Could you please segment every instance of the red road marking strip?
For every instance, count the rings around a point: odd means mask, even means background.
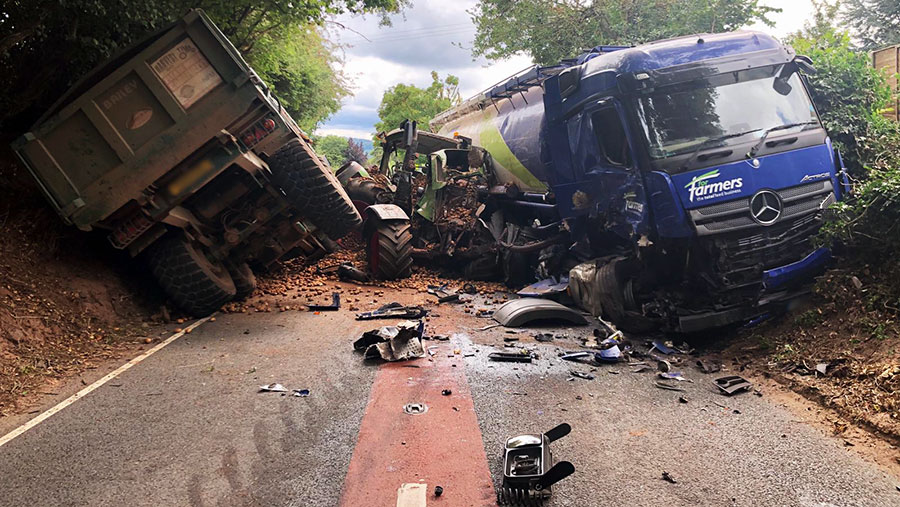
[[[381,365],[376,376],[344,485],[341,506],[346,507],[394,507],[398,505],[398,488],[405,484],[418,483],[427,484],[427,505],[465,506],[478,507],[496,505],[496,498],[472,398],[465,376],[462,356],[446,357],[454,348],[448,344],[440,347],[431,363],[426,359]],[[409,415],[402,411],[406,403],[425,403],[429,409],[425,414]],[[437,499],[433,492],[436,485],[443,486],[444,494]],[[442,396],[443,389],[452,389],[452,396]]]

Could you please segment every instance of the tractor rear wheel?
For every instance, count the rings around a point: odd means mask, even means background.
[[[373,217],[369,220],[374,221],[370,228],[367,251],[369,270],[372,275],[379,279],[391,280],[410,277],[412,264],[412,235],[409,220],[400,220],[384,221]]]

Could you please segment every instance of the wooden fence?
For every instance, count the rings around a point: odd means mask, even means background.
[[[900,119],[900,97],[898,97],[898,81],[897,74],[900,73],[900,45],[897,45],[872,52],[872,64],[877,69],[882,69],[888,76],[890,85],[895,92],[891,105],[891,110],[884,113],[889,118],[896,120]]]

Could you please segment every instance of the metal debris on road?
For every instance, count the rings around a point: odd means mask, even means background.
[[[608,362],[618,362],[622,355],[618,340],[607,338],[600,343],[601,350],[596,356],[599,361]]]
[[[513,353],[507,352],[493,352],[488,355],[489,360],[500,362],[509,362],[528,363],[532,362],[532,356],[530,352],[524,349],[520,352]]]
[[[574,473],[575,468],[572,463],[564,461],[553,464],[549,444],[571,433],[571,427],[564,423],[540,435],[522,435],[510,438],[506,442],[504,449],[503,472],[503,482],[497,493],[497,501],[499,505],[532,505],[541,504],[550,497],[552,485]]]
[[[355,350],[364,351],[364,359],[371,359],[380,358],[386,361],[396,361],[424,357],[425,353],[421,341],[424,330],[424,321],[405,321],[393,326],[387,326],[364,333],[353,345]]]
[[[697,360],[696,364],[698,368],[701,372],[706,374],[713,373],[717,372],[721,370],[721,365],[717,362],[708,361],[702,360]]]
[[[518,296],[529,297],[547,297],[561,294],[566,292],[569,284],[569,279],[567,275],[562,275],[559,279],[551,277],[534,283],[524,288],[517,292]]]
[[[652,354],[653,351],[656,350],[665,355],[669,355],[673,354],[677,352],[671,342],[665,342],[665,343],[661,340],[654,340],[648,354]]]
[[[575,370],[570,370],[569,374],[573,376],[574,377],[581,378],[587,380],[594,380],[595,377],[593,375]]]
[[[438,303],[455,302],[459,300],[459,295],[457,292],[447,289],[447,285],[445,284],[440,286],[428,285],[426,290],[426,292],[437,297]]]
[[[384,305],[373,311],[356,314],[356,320],[368,320],[393,318],[414,319],[418,319],[423,317],[428,313],[422,306],[405,306],[397,302],[394,302]]]
[[[566,361],[577,362],[594,365],[598,364],[600,362],[599,353],[586,351],[580,351],[576,352],[560,353],[559,358]]]
[[[307,389],[294,389],[292,392],[294,397],[307,397],[310,395],[310,391]]]
[[[677,480],[668,472],[663,470],[662,475],[662,479],[668,482],[673,484],[677,484]]]
[[[682,372],[659,372],[658,375],[660,378],[670,380],[684,381],[693,382],[693,381],[684,377]]]
[[[659,388],[661,389],[675,391],[683,392],[686,390],[685,389],[659,381],[656,381],[654,385]]]
[[[419,415],[427,412],[428,408],[426,404],[422,403],[409,403],[403,406],[403,410],[406,414],[413,415]]]
[[[715,385],[720,389],[721,393],[729,396],[739,392],[749,390],[753,385],[740,376],[725,376],[714,380]]]
[[[337,311],[340,307],[340,293],[334,292],[332,295],[332,304],[328,305],[307,305],[308,311]]]
[[[343,263],[337,267],[337,275],[340,280],[352,282],[360,282],[364,283],[372,280],[369,274],[357,268],[350,263]]]
[[[287,392],[288,390],[282,385],[278,383],[271,383],[271,384],[260,386],[259,392]]]

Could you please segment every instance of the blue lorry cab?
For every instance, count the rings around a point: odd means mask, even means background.
[[[620,282],[610,304],[623,306],[612,312],[621,320],[645,320],[667,329],[689,332],[753,319],[789,303],[808,291],[811,278],[830,260],[829,252],[812,244],[828,206],[842,198],[848,184],[839,154],[832,146],[807,89],[806,75],[815,72],[812,62],[778,40],[763,33],[742,31],[675,38],[634,47],[600,47],[552,67],[533,67],[436,118],[433,126],[474,136],[493,154],[513,183],[547,194],[576,242],[588,243],[593,256],[621,261],[612,278]]]

